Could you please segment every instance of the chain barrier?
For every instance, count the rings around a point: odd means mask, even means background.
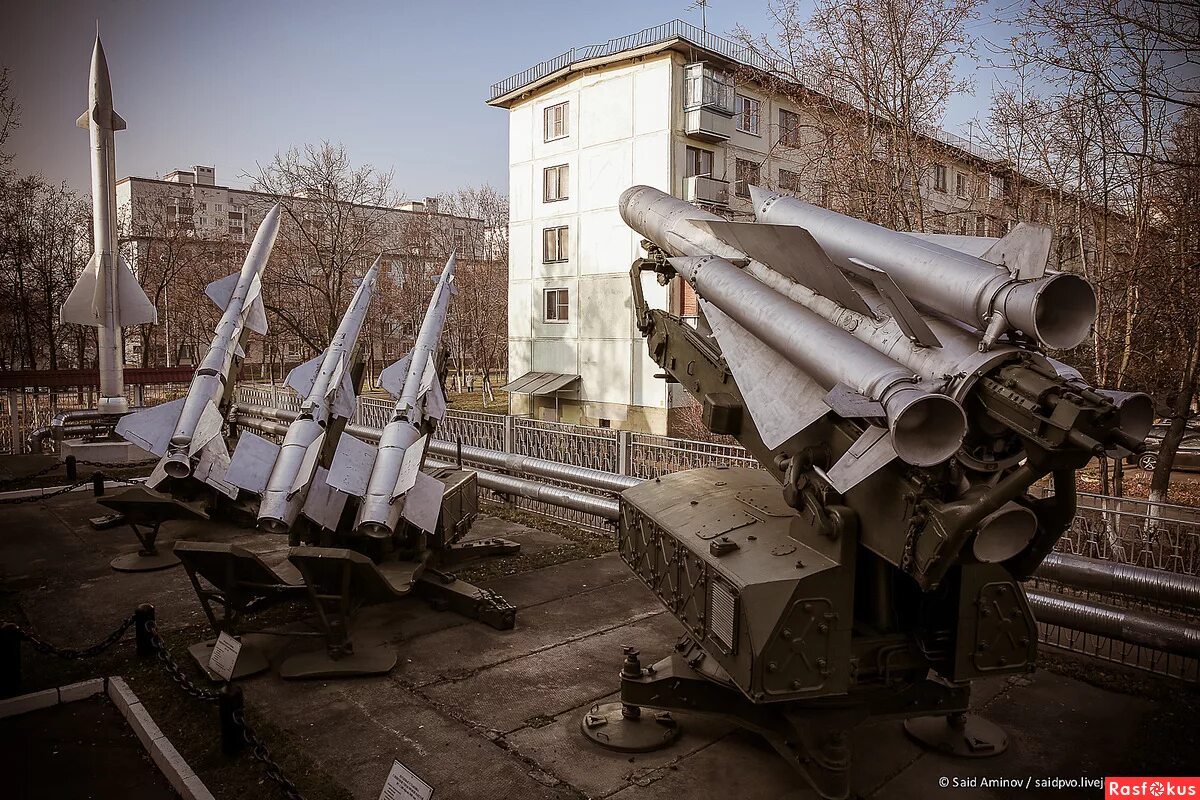
[[[158,458],[153,458],[136,462],[120,463],[97,462],[86,460],[77,460],[76,464],[102,468],[117,469],[126,469],[142,467],[157,463]]]
[[[273,760],[269,749],[245,720],[244,711],[239,709],[232,712],[231,716],[233,721],[241,730],[244,741],[249,747],[251,756],[264,765],[267,776],[277,784],[284,796],[290,800],[304,800],[303,796],[292,781],[285,775],[278,763]]]
[[[45,492],[41,494],[15,498],[0,498],[0,505],[8,505],[19,504],[43,501],[72,491],[93,482],[90,480],[80,481],[71,485],[60,487],[59,489],[49,492]]]
[[[25,484],[44,476],[61,468],[64,465],[57,463],[53,463],[47,467],[36,472],[27,475],[19,476],[0,481],[0,491]]]
[[[198,699],[208,701],[216,701],[219,696],[218,692],[206,689],[195,684],[184,672],[171,655],[153,620],[145,622],[145,628],[156,657],[170,678],[187,694]]]
[[[135,616],[131,615],[123,620],[120,625],[99,642],[84,648],[65,648],[56,646],[46,641],[33,632],[12,623],[6,623],[2,626],[5,630],[14,631],[20,639],[29,643],[33,648],[39,652],[70,660],[78,660],[93,657],[105,651],[119,641],[133,624],[135,620]]]

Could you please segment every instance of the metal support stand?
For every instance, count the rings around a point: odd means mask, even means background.
[[[159,570],[175,566],[181,562],[171,551],[161,552],[157,549],[156,541],[161,522],[149,523],[147,531],[143,532],[133,521],[126,520],[141,545],[138,551],[121,555],[113,559],[109,564],[114,570],[124,572],[142,572]]]
[[[509,630],[514,627],[517,609],[497,593],[489,589],[480,588],[459,579],[453,574],[427,568],[418,579],[415,589],[437,610],[450,610],[469,618],[477,620],[498,630]]]
[[[997,725],[981,717],[960,712],[944,716],[921,717],[904,720],[904,730],[909,737],[926,748],[946,755],[962,758],[981,758],[999,755],[1007,749],[1008,741],[1006,733]]]
[[[622,702],[596,704],[582,717],[581,730],[587,738],[604,748],[620,752],[642,753],[661,749],[675,742],[681,734],[681,729],[669,711],[652,711],[645,715],[641,706]],[[620,674],[622,678],[640,678],[644,673],[639,660],[639,651],[630,647],[624,647],[625,660]]]

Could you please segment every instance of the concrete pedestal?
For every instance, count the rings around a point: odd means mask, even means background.
[[[152,454],[128,442],[118,440],[108,441],[86,442],[80,439],[62,441],[59,457],[64,460],[71,454],[78,460],[101,464],[121,465],[145,461],[154,458]]]

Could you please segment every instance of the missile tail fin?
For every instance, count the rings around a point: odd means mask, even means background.
[[[287,495],[289,500],[312,482],[320,455],[325,443],[325,435],[323,431],[309,444]]]
[[[99,279],[99,253],[92,256],[60,310],[60,322],[91,326],[101,325],[103,321],[95,305],[95,297]]]
[[[846,419],[877,418],[886,418],[886,412],[882,404],[865,396],[840,382],[825,396],[824,401],[835,413]]]
[[[840,493],[845,493],[898,457],[888,430],[872,424],[829,470],[827,474],[832,487]]]
[[[91,123],[91,117],[92,117],[90,109],[87,109],[77,118],[76,123],[77,127],[87,130],[90,129]]]
[[[1005,267],[1019,279],[1024,280],[1040,278],[1045,274],[1052,243],[1052,229],[1048,226],[1023,222],[1019,222],[1009,233],[989,247],[980,257],[984,260]]]
[[[114,109],[111,113],[111,127],[113,131],[123,130],[127,130],[127,123]]]
[[[170,440],[187,398],[181,398],[148,409],[123,416],[115,427],[115,432],[128,441],[160,457],[166,454]]]
[[[255,274],[246,298],[242,316],[244,326],[255,333],[265,335],[268,330],[266,313],[262,298],[262,289],[261,278],[259,274]]]
[[[849,309],[868,316],[872,315],[871,309],[808,231],[800,226],[704,220],[694,223],[761,263]]]
[[[377,379],[377,384],[395,398],[399,398],[403,391],[403,385],[411,362],[412,354],[411,352],[382,370]]]
[[[327,352],[323,350],[313,358],[297,366],[290,371],[284,381],[285,385],[291,387],[302,399],[310,394],[315,383],[316,378]]]
[[[856,258],[849,258],[850,270],[861,279],[872,284],[886,305],[896,323],[910,340],[925,347],[942,347],[941,342],[929,327],[924,318],[916,309],[888,273],[866,262]]]
[[[280,447],[274,443],[250,431],[243,430],[238,437],[238,442],[224,477],[225,482],[260,495],[266,490],[270,475],[278,456]]]
[[[231,460],[224,440],[218,436],[208,441],[199,451],[199,456],[193,471],[193,476],[216,489],[231,499],[236,499],[238,494],[238,487],[225,481],[224,478],[230,466]]]
[[[353,418],[356,408],[357,395],[353,386],[351,373],[343,373],[339,383],[339,387],[334,396],[332,407],[332,411],[335,416],[347,419]]]
[[[318,466],[303,508],[301,512],[305,517],[327,530],[336,530],[347,500],[347,494],[337,491],[327,482],[329,473],[322,467]]]
[[[206,404],[196,425],[189,447],[189,456],[194,455],[209,444],[212,440],[220,438],[220,434],[225,420],[214,402],[209,400]],[[220,474],[224,474],[223,468]]]
[[[390,500],[394,501],[409,491],[415,484],[419,472],[424,459],[427,436],[423,436],[405,449]]]
[[[823,399],[826,393],[822,387],[769,347],[764,344],[713,305],[701,299],[701,305],[744,400],[766,446],[774,449],[824,416],[829,410]],[[782,403],[779,398],[789,398],[789,404]]]
[[[425,416],[431,418],[440,420],[444,418],[447,408],[447,403],[440,381],[436,381],[426,397]]]
[[[146,323],[157,324],[157,309],[148,297],[132,271],[124,259],[118,256],[117,267],[119,310],[118,326],[125,327]]]
[[[234,273],[210,283],[205,287],[205,294],[222,310],[226,309],[231,299],[241,273]]]
[[[407,494],[401,516],[418,528],[430,534],[435,532],[441,509],[445,487],[442,482],[419,471],[415,476],[414,484]]]
[[[350,435],[341,435],[326,480],[327,484],[343,493],[361,497],[365,495],[377,452],[377,448]]]

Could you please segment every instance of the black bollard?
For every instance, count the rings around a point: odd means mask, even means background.
[[[149,629],[150,625],[155,622],[155,607],[150,604],[141,604],[135,610],[134,619],[136,652],[139,657],[151,657],[155,655],[155,648],[152,635]]]
[[[73,455],[68,455],[65,459],[66,476],[68,481],[74,483],[77,479],[77,458]]]
[[[104,488],[105,478],[103,471],[97,471],[92,475],[93,492],[95,497],[100,497],[104,495],[105,487]]]
[[[218,693],[218,705],[222,753],[231,756],[235,755],[243,749],[245,743],[242,726],[234,718],[235,713],[241,716],[244,706],[244,700],[242,690],[234,684],[226,683]]]
[[[13,623],[4,623],[0,628],[0,696],[9,697],[20,693],[21,685],[21,644],[22,638],[19,628]]]
[[[461,437],[457,437],[456,441],[457,457],[457,465],[459,470],[462,470],[463,466],[462,443]]]

